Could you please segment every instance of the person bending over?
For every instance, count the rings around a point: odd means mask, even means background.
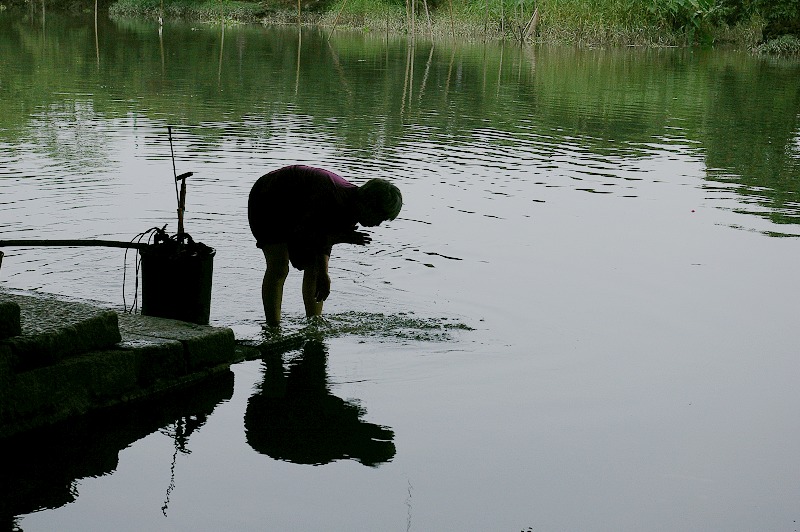
[[[373,227],[397,217],[402,207],[402,196],[398,188],[386,180],[377,178],[357,186],[328,170],[301,165],[294,165],[274,170],[259,178],[251,189],[248,202],[248,217],[251,230],[266,259],[266,270],[262,285],[262,297],[267,326],[279,326],[284,282],[288,274],[290,262],[296,269],[304,271],[302,293],[306,315],[310,317],[321,315],[323,304],[330,292],[328,264],[332,246],[341,243],[365,245],[372,241],[368,234],[357,230],[357,224],[366,227]]]

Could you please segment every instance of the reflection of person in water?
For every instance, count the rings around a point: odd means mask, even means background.
[[[374,466],[392,459],[395,455],[394,434],[390,429],[361,420],[364,410],[359,406],[332,395],[327,387],[326,362],[327,353],[323,342],[309,339],[304,345],[302,355],[290,363],[286,373],[280,355],[269,357],[266,361],[265,378],[260,390],[249,399],[244,421],[248,443],[258,452],[278,459],[301,464],[319,465],[342,459],[354,459],[365,465]]]
[[[251,189],[248,202],[248,217],[251,229],[266,259],[266,270],[262,285],[262,297],[267,325],[273,327],[279,325],[283,288],[291,263],[296,269],[304,270],[302,293],[306,313],[308,317],[321,315],[323,303],[330,293],[330,279],[328,273],[328,263],[333,245],[343,243],[366,245],[372,240],[367,233],[356,231],[357,224],[366,227],[375,227],[387,220],[394,220],[402,208],[402,195],[397,187],[385,180],[376,178],[358,186],[327,170],[295,164],[273,171],[259,178]]]

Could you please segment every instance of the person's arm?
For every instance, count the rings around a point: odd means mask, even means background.
[[[319,254],[315,259],[315,266],[317,273],[315,298],[318,303],[326,300],[330,293],[331,283],[328,271],[329,259],[329,255],[325,254]]]

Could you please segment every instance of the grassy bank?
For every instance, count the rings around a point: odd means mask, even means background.
[[[736,21],[709,0],[658,0],[651,2],[632,0],[273,0],[262,2],[251,2],[236,0],[118,0],[109,9],[111,16],[179,18],[206,21],[221,20],[247,22],[319,24],[331,27],[346,27],[376,32],[409,33],[467,40],[502,39],[531,43],[561,43],[593,46],[616,45],[648,46],[733,45],[755,49],[761,40],[765,21],[757,11],[737,16]],[[800,54],[800,40],[789,37],[776,45],[760,47],[763,53]]]
[[[398,27],[421,34],[448,35],[460,38],[486,38],[514,40],[525,42],[594,45],[679,46],[691,44],[710,44],[733,43],[744,45],[753,45],[760,39],[762,22],[758,17],[733,26],[722,24],[715,26],[697,21],[676,21],[665,14],[654,10],[646,3],[634,0],[521,0],[442,0],[425,10],[425,0],[417,0],[417,16],[411,19],[405,6],[389,3],[384,0],[337,0],[330,10],[341,14],[340,19],[352,25],[376,29]]]
[[[222,19],[233,21],[250,22],[257,22],[261,20],[266,12],[262,3],[230,0],[222,2],[218,0],[197,1],[189,0],[124,0],[113,3],[109,8],[110,16],[157,18],[161,16],[166,19],[184,19],[204,21],[218,21]]]

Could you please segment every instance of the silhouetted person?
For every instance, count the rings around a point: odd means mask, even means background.
[[[289,370],[285,373],[280,354],[266,358],[265,379],[257,393],[249,399],[245,414],[245,429],[248,443],[256,451],[274,458],[295,463],[319,465],[342,459],[354,459],[365,465],[374,466],[392,459],[395,455],[394,434],[390,429],[361,420],[364,409],[331,394],[327,385],[326,362],[327,353],[324,344],[317,340],[307,340],[300,357],[289,364]]]
[[[323,303],[330,293],[330,279],[328,273],[328,263],[332,246],[341,243],[365,245],[372,241],[368,233],[356,231],[357,225],[372,227],[396,218],[402,208],[402,196],[398,188],[384,179],[371,179],[359,187],[327,170],[300,165],[294,165],[275,170],[259,178],[251,189],[248,204],[248,216],[251,229],[266,259],[266,270],[262,286],[262,296],[267,326],[279,325],[284,282],[289,272],[289,264],[304,272],[302,292],[306,316],[321,316]]]

